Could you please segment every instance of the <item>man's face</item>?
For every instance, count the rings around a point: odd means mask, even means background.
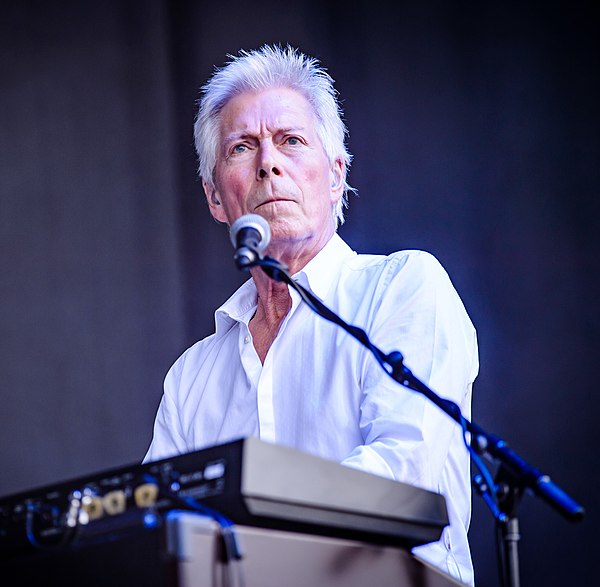
[[[215,190],[204,184],[211,212],[217,220],[231,224],[242,215],[253,212],[262,216],[270,223],[273,245],[285,247],[304,242],[323,245],[335,231],[332,207],[343,194],[342,161],[330,163],[316,131],[316,118],[308,101],[296,91],[286,88],[275,88],[256,93],[246,92],[231,99],[221,111],[220,140],[215,171]]]

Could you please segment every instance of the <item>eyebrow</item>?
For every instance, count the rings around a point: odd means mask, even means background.
[[[236,141],[251,138],[255,138],[254,134],[245,131],[243,132],[235,132],[228,135],[223,139],[223,145],[227,146]],[[274,135],[283,134],[295,134],[293,133],[303,134],[306,129],[302,125],[297,127],[286,127],[278,129],[275,131]]]
[[[224,147],[228,147],[231,144],[237,141],[243,139],[241,140],[246,139],[251,137],[251,135],[247,133],[232,133],[223,138],[223,142],[222,143]]]

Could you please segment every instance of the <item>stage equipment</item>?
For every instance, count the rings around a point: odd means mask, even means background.
[[[358,540],[407,548],[438,540],[448,520],[444,497],[438,494],[361,471],[293,449],[252,438],[245,438],[227,443],[153,462],[114,469],[16,494],[0,499],[0,560],[42,552],[58,551],[70,546],[102,541],[127,532],[131,526],[158,524],[164,512],[174,509],[189,509],[209,516],[225,528],[238,524]]]

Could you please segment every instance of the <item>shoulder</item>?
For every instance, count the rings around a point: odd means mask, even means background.
[[[179,382],[187,371],[196,371],[202,364],[210,350],[215,348],[217,337],[215,332],[189,347],[175,360],[166,375],[166,381],[172,383]]]
[[[376,316],[380,312],[411,316],[428,314],[432,316],[451,315],[466,316],[464,305],[448,273],[436,256],[427,251],[411,249],[398,251],[385,255],[358,255],[349,260],[345,276],[343,289],[363,295],[363,303],[369,303]]]
[[[432,285],[436,283],[449,284],[449,278],[448,274],[438,259],[431,253],[421,250],[400,250],[386,255],[379,255],[359,254],[349,259],[346,263],[346,269],[349,274],[359,275],[364,274],[377,279],[382,287],[386,287],[394,281],[413,286],[420,284],[427,283]]]

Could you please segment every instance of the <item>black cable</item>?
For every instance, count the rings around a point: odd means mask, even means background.
[[[25,524],[26,537],[29,543],[35,550],[52,551],[58,551],[64,548],[73,542],[78,532],[79,526],[79,513],[81,509],[81,503],[80,499],[74,507],[72,498],[70,514],[74,517],[74,522],[64,528],[60,540],[55,543],[43,543],[36,535],[34,525],[34,521],[35,514],[44,515],[43,507],[30,502],[26,503]]]
[[[235,526],[234,522],[220,512],[190,497],[180,497],[166,482],[160,482],[153,476],[146,474],[144,478],[146,482],[151,483],[157,486],[161,495],[165,497],[186,509],[191,509],[203,514],[217,522],[223,538],[225,547],[227,560],[241,560],[243,557],[243,552],[235,531]]]
[[[451,401],[437,397],[424,384],[420,384],[408,369],[404,366],[402,355],[398,350],[386,355],[378,348],[372,344],[367,334],[363,329],[348,324],[326,306],[315,296],[292,279],[287,270],[281,263],[274,259],[266,257],[256,263],[272,278],[286,283],[294,289],[311,309],[324,318],[340,326],[370,350],[386,373],[396,381],[406,386],[420,391],[437,404],[443,403],[443,410],[452,416],[462,428],[465,445],[487,485],[489,498],[493,501],[487,502],[496,518],[503,519],[504,514],[499,510],[496,487],[491,474],[477,451],[467,439],[468,421],[464,418],[458,405]]]
[[[145,482],[152,483],[158,487],[159,494],[185,509],[189,509],[202,514],[217,522],[221,539],[224,546],[225,556],[224,572],[226,573],[226,578],[225,585],[229,584],[234,585],[234,581],[231,578],[231,563],[238,560],[238,581],[240,586],[243,587],[245,583],[240,561],[243,559],[243,551],[236,532],[234,522],[217,510],[210,507],[190,497],[181,497],[173,490],[169,484],[160,481],[153,476],[145,473],[144,478]]]
[[[404,364],[402,355],[398,350],[386,355],[372,343],[364,330],[348,324],[328,308],[315,296],[291,278],[285,265],[273,258],[263,257],[249,264],[245,269],[258,266],[274,280],[286,283],[293,288],[312,309],[323,318],[340,326],[370,350],[384,370],[397,382],[424,395],[453,419],[462,427],[464,439],[476,465],[481,472],[486,484],[487,494],[486,501],[496,515],[498,504],[496,487],[487,468],[479,455],[484,453],[497,462],[503,463],[519,480],[522,485],[529,488],[570,521],[580,521],[584,515],[584,508],[557,486],[551,479],[530,465],[497,436],[489,434],[472,422],[463,417],[458,404],[440,397],[416,377],[412,373]],[[471,443],[466,440],[466,432],[471,433]]]

